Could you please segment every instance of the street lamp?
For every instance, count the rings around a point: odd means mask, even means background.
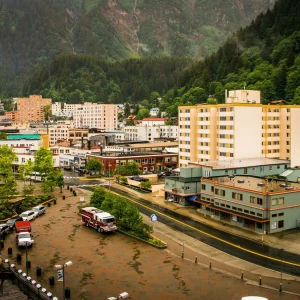
[[[108,165],[109,169],[109,179],[108,177],[109,183],[109,191],[110,189],[110,167],[112,166],[110,162]]]
[[[63,299],[66,299],[65,294],[65,276],[64,267],[66,266],[68,267],[72,265],[73,264],[72,261],[69,261],[64,264],[62,265],[55,265],[55,268],[58,270],[62,270],[62,274],[63,288]]]
[[[282,253],[284,250],[285,249],[280,249],[280,253],[281,263],[281,271],[280,282],[280,286],[279,291],[282,292]]]

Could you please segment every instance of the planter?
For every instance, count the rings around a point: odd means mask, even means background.
[[[65,200],[65,195],[64,196],[63,194],[62,199]]]
[[[36,267],[36,276],[41,276],[42,275],[42,271],[41,267],[37,266],[39,267]]]
[[[76,196],[77,196],[77,195],[76,191],[73,191],[73,195]]]
[[[9,247],[8,250],[8,254],[10,254],[11,256],[12,252],[13,252],[11,247]]]
[[[65,289],[65,297],[66,299],[70,299],[70,289],[71,288],[67,287]]]
[[[49,285],[52,286],[55,284],[55,280],[54,276],[50,276],[49,279]]]
[[[19,251],[19,253],[17,253],[17,261],[19,261],[19,263],[22,259],[22,255]]]
[[[31,267],[31,261],[29,259],[27,262],[27,268],[30,269]]]

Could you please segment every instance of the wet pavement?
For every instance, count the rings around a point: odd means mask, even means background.
[[[62,298],[62,282],[56,282],[54,287],[48,286],[48,276],[57,274],[53,266],[71,260],[73,265],[65,268],[65,285],[71,287],[71,299],[106,299],[124,292],[129,293],[131,299],[227,299],[238,300],[247,295],[258,295],[273,299],[299,299],[299,297],[289,294],[280,294],[277,289],[273,290],[258,286],[258,278],[253,277],[243,281],[231,269],[231,267],[212,260],[212,269],[209,268],[209,260],[206,255],[200,254],[208,251],[214,256],[215,250],[197,241],[197,251],[192,247],[193,243],[188,241],[188,237],[165,226],[159,222],[154,227],[155,234],[168,243],[168,250],[161,250],[117,232],[112,234],[100,234],[93,230],[82,225],[80,216],[78,215],[79,197],[89,198],[84,191],[78,189],[78,197],[73,197],[69,191],[63,190],[67,200],[61,200],[61,194],[57,193],[58,200],[56,205],[47,208],[47,213],[32,222],[35,245],[28,250],[28,257],[32,265],[28,275],[36,279],[35,267],[40,265],[44,274],[37,280],[61,300]],[[16,253],[20,250],[16,248],[14,233],[6,237],[4,254],[8,246],[13,248],[13,255],[9,258],[10,262],[15,262]],[[276,287],[278,279],[264,277],[265,282]],[[23,256],[22,262],[18,267],[25,271],[25,249],[21,249]],[[184,259],[180,257],[183,245],[179,242],[183,239],[185,240]],[[198,264],[194,262],[195,255],[198,255]],[[295,284],[290,280],[290,285]]]

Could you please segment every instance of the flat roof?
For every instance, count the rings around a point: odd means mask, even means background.
[[[274,179],[273,180],[269,179],[260,178],[249,176],[236,176],[232,178],[228,176],[223,176],[221,177],[215,177],[207,179],[208,178],[202,178],[203,181],[212,181],[216,183],[223,184],[228,186],[234,188],[234,187],[248,190],[256,192],[267,193],[287,193],[296,191],[300,191],[300,183],[288,182],[286,185],[286,181]]]
[[[214,169],[225,169],[242,168],[258,166],[271,165],[286,164],[290,164],[289,160],[274,159],[268,158],[247,158],[243,159],[236,159],[220,160],[203,162],[199,162],[199,163],[195,162],[189,163],[194,165],[198,165],[202,167],[206,167]]]
[[[97,156],[105,158],[106,157],[116,157],[120,159],[128,157],[136,157],[155,156],[174,156],[174,155],[178,156],[178,154],[174,153],[166,153],[151,151],[153,152],[148,151],[150,152],[115,152],[107,153],[106,151],[105,155],[103,151],[102,155],[100,152],[94,152],[86,155],[93,156]],[[178,162],[169,162],[175,164]]]
[[[166,142],[149,143],[137,144],[129,144],[130,147],[139,148],[150,148],[167,147],[175,147],[179,145],[179,143],[177,142],[172,141],[168,141]]]

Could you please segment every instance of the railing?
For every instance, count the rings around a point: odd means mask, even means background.
[[[9,263],[8,259],[4,259],[1,255],[0,257],[3,261],[2,264],[1,269],[6,272],[10,272],[13,276],[12,280],[14,284],[16,284],[20,291],[21,290],[26,296],[27,294],[28,299],[37,300],[57,300],[58,298],[53,296],[51,292],[47,291],[46,288],[44,288],[33,279],[20,269],[16,269],[18,268],[13,264],[9,264]]]

